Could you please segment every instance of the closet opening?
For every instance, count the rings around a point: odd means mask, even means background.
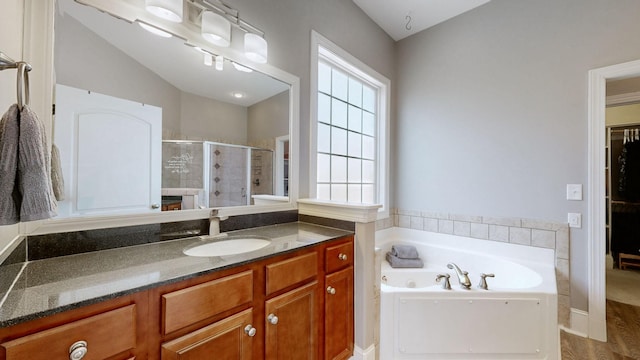
[[[640,307],[640,76],[621,80],[607,80],[607,104],[605,112],[606,138],[606,169],[606,299]]]

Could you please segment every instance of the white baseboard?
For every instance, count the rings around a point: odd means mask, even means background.
[[[371,345],[370,347],[365,350],[362,349],[356,346],[355,345],[354,352],[354,356],[351,357],[350,360],[376,360],[376,350],[375,345]]]
[[[570,328],[562,328],[566,331],[576,335],[584,337],[588,337],[589,327],[589,316],[588,312],[579,309],[571,308],[570,311]]]

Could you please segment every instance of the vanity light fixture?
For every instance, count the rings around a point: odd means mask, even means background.
[[[145,0],[145,10],[154,15],[169,21],[177,23],[182,22],[183,12],[183,0]]]
[[[224,57],[221,55],[219,55],[215,57],[215,69],[219,71],[223,71],[224,61]]]
[[[188,0],[186,4],[199,10],[201,35],[208,41],[218,46],[225,47],[230,46],[231,40],[231,28],[232,26],[244,32],[244,52],[246,57],[250,60],[257,63],[267,63],[268,44],[264,37],[264,32],[240,18],[238,10],[234,9],[220,0]]]
[[[266,40],[262,37],[254,33],[248,32],[244,36],[244,47],[245,55],[248,59],[257,63],[266,63],[267,61],[268,46]]]
[[[170,33],[150,25],[146,24],[147,23],[138,22],[138,23],[142,28],[151,33],[158,36],[166,38],[171,38],[172,34]]]
[[[227,47],[230,45],[231,37],[231,23],[223,16],[210,10],[204,10],[202,13],[201,33],[204,39],[218,46]]]

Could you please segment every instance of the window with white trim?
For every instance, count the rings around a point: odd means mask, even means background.
[[[388,214],[387,198],[388,180],[387,171],[388,147],[387,142],[389,97],[388,92],[389,80],[385,78],[329,41],[314,32],[312,41],[318,54],[312,60],[312,72],[314,77],[312,93],[312,116],[315,120],[315,154],[312,150],[311,166],[316,175],[311,177],[312,191],[317,199],[352,203],[375,204],[383,204],[382,215]]]

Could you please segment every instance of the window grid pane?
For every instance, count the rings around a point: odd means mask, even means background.
[[[362,203],[375,203],[376,199],[375,167],[377,143],[376,138],[376,102],[377,90],[364,84],[361,80],[320,61],[323,70],[318,72],[318,134],[317,197],[321,199]]]

